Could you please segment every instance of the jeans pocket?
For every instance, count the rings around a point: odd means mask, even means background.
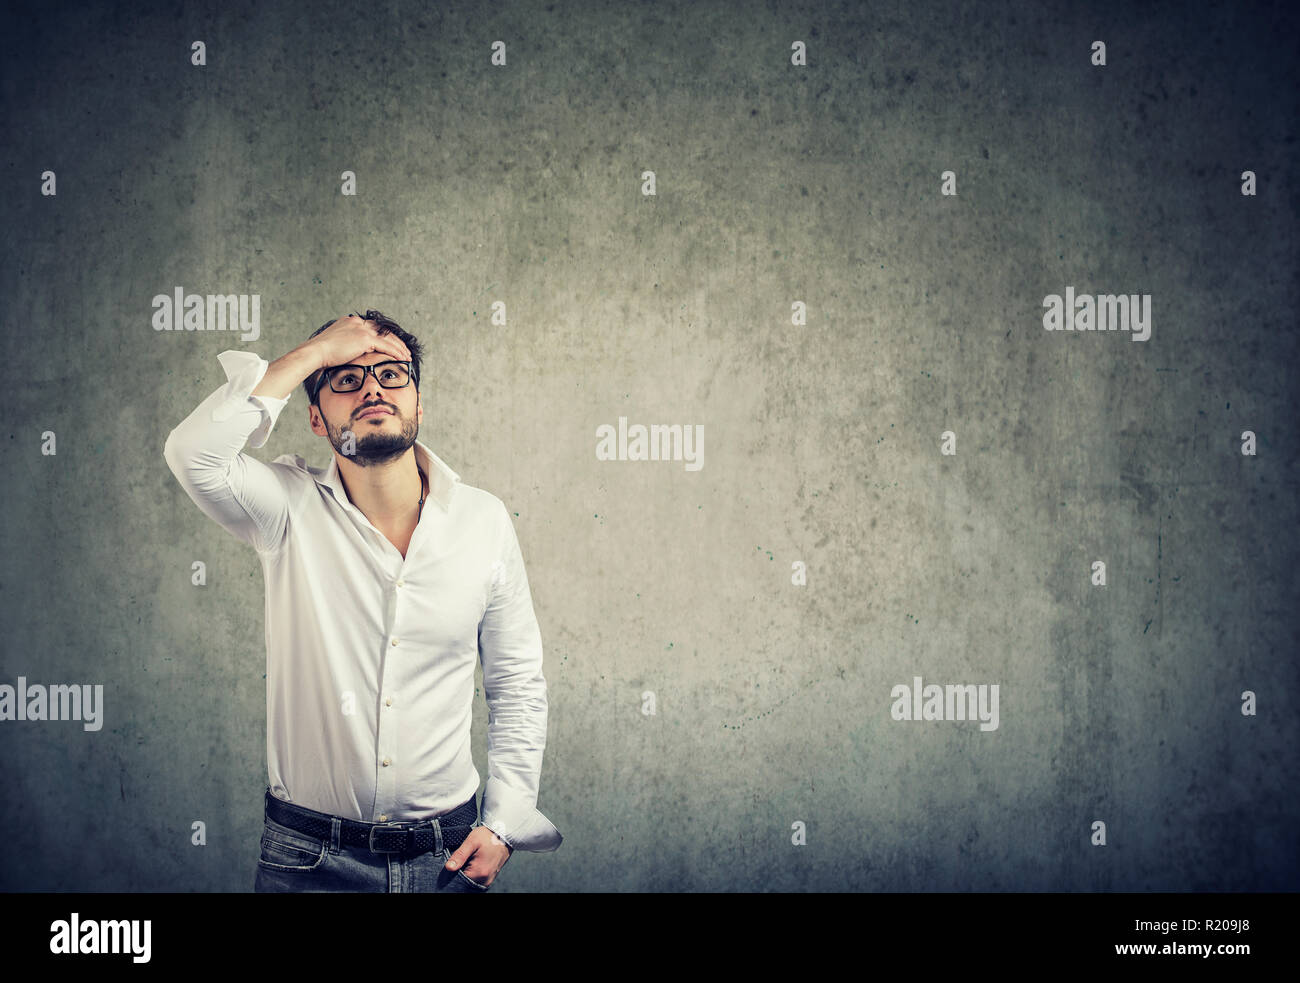
[[[303,834],[266,818],[260,848],[259,865],[270,869],[282,871],[309,871],[318,867],[324,862],[327,851],[328,843],[321,839]]]
[[[458,886],[460,890],[467,892],[485,892],[490,890],[492,885],[479,882],[465,874],[463,869],[457,868],[451,876],[452,883]],[[443,854],[444,864],[450,857],[450,850],[444,848]]]

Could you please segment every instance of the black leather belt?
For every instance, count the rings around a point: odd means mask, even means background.
[[[441,831],[442,845],[451,851],[457,849],[468,835],[478,817],[476,799],[472,797],[466,802],[438,818],[414,822],[368,823],[340,818],[340,844],[367,847],[371,852],[416,854],[436,849],[439,829]],[[265,794],[265,813],[271,820],[299,832],[329,842],[331,838],[334,817],[277,799],[268,789]]]

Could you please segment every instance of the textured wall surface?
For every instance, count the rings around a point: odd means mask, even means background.
[[[165,466],[164,438],[224,377],[215,356],[230,348],[278,358],[328,319],[374,306],[425,342],[423,443],[513,512],[545,645],[550,729],[538,805],[566,837],[557,853],[513,855],[497,891],[1243,891],[1300,889],[1297,776],[1296,89],[1297,17],[1283,6],[901,3],[392,3],[295,6],[240,2],[8,11],[3,81],[5,420],[0,682],[103,684],[103,729],[71,722],[0,720],[0,890],[249,891],[266,786],[264,596],[257,555],[198,512]],[[153,330],[151,298],[175,291],[260,296],[260,335]],[[1074,292],[1151,295],[1151,335],[1043,330],[1044,297]],[[703,425],[703,463],[597,460],[596,428],[627,423]],[[998,685],[999,724],[892,718],[892,689],[927,683]],[[257,456],[329,461],[297,392]],[[486,777],[486,707],[478,696],[474,756]],[[193,561],[207,563],[207,586],[191,585]],[[207,846],[190,845],[193,821],[206,823]]]

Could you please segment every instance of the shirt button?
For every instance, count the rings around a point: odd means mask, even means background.
[[[403,579],[398,579],[396,582],[396,586],[399,587],[403,587],[405,583]]]
[[[394,637],[391,641],[392,646],[397,646],[399,642],[398,638]]]
[[[388,765],[389,767],[391,758],[385,758],[382,762],[383,766],[387,767]]]
[[[386,822],[388,818],[386,814],[382,814],[377,818],[381,822]]]
[[[392,705],[392,701],[390,697],[385,700],[385,705],[390,706]]]

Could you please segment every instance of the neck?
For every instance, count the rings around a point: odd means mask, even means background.
[[[417,521],[421,509],[419,499],[427,494],[427,482],[418,469],[413,446],[399,457],[387,463],[363,467],[336,453],[340,478],[349,500],[375,525]]]

